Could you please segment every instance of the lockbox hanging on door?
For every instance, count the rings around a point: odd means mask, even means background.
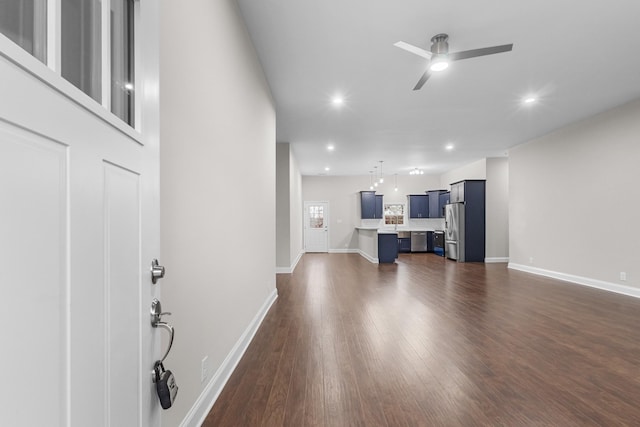
[[[154,368],[156,389],[159,400],[163,409],[167,409],[171,407],[176,397],[178,391],[178,387],[175,381],[175,378],[170,370],[165,370],[162,361],[156,361]]]

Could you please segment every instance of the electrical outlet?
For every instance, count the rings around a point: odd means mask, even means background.
[[[620,272],[620,279],[621,281],[625,281],[627,280],[627,276],[626,272]]]
[[[206,356],[202,359],[201,364],[201,383],[205,382],[207,380],[208,376],[208,356]]]

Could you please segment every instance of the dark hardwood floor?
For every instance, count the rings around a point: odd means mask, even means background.
[[[401,254],[396,264],[372,264],[356,254],[305,254],[292,275],[278,275],[277,285],[279,296],[207,418],[203,426],[625,426],[640,426],[640,299],[615,294],[507,269],[505,264],[458,263],[430,254]]]

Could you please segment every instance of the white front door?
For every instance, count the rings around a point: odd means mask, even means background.
[[[305,252],[328,252],[329,219],[328,202],[304,202],[304,230]]]
[[[156,87],[140,85],[142,133],[130,132],[99,116],[111,114],[96,103],[71,100],[85,96],[5,38],[0,40],[0,222],[0,323],[3,327],[0,360],[3,371],[3,385],[0,389],[0,426],[160,426],[160,411],[151,380],[152,364],[159,354],[160,331],[151,328],[149,310],[153,296],[158,296],[159,286],[151,284],[150,265],[152,258],[159,257],[159,180]]]

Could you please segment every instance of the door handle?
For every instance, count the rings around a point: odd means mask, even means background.
[[[162,312],[161,304],[159,300],[154,298],[152,301],[150,313],[151,317],[151,325],[155,328],[163,328],[170,332],[170,336],[169,343],[167,348],[163,356],[160,360],[160,363],[164,362],[170,351],[173,343],[175,332],[174,328],[166,322],[162,321],[162,315],[171,315],[171,312]]]
[[[153,259],[151,265],[151,270],[150,268],[151,273],[152,283],[156,284],[158,280],[164,277],[165,273],[165,267],[160,265],[159,264],[157,259]]]

